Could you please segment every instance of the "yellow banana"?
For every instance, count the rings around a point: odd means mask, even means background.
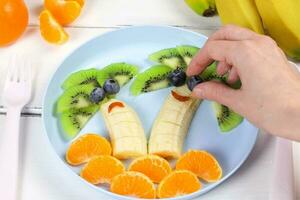
[[[263,26],[258,12],[255,4],[254,0],[215,0],[218,12],[220,17],[223,24],[233,24],[248,28],[258,33],[263,34],[264,32]],[[264,0],[257,0],[260,1],[266,1]]]
[[[114,99],[112,99],[102,105],[100,110],[102,114],[110,136],[113,148],[113,155],[120,159],[124,159],[136,157],[141,156],[147,154],[147,143],[143,127],[136,112],[122,101]]]
[[[175,88],[172,92],[167,98],[158,115],[153,125],[149,142],[149,153],[159,155],[165,157],[178,158],[181,154],[183,144],[191,122],[195,112],[200,104],[200,100],[194,99],[190,97],[190,92],[185,85],[181,87]]]
[[[185,0],[186,4],[193,10],[198,14],[203,16],[210,17],[208,16],[213,16],[216,12],[215,0]]]
[[[295,59],[300,60],[300,0],[255,0],[257,8],[259,12],[267,32],[273,39],[275,39],[279,46],[284,50],[286,54]]]

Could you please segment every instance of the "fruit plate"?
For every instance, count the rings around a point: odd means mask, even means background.
[[[179,28],[160,26],[133,26],[135,27],[125,28],[110,32],[97,37],[86,43],[77,49],[65,59],[54,74],[49,84],[44,98],[43,107],[43,121],[46,132],[50,142],[55,152],[63,162],[64,170],[71,172],[80,179],[79,173],[80,167],[73,167],[67,164],[65,160],[65,153],[71,141],[65,141],[62,136],[62,130],[54,113],[56,100],[62,93],[61,85],[66,78],[73,72],[83,69],[94,67],[101,68],[113,62],[126,62],[134,64],[141,67],[140,72],[155,64],[147,60],[148,55],[161,49],[185,44],[202,47],[207,39],[206,36]],[[173,198],[174,199],[190,199],[203,194],[211,190],[231,176],[245,161],[252,150],[256,141],[258,129],[246,120],[245,120],[236,128],[225,134],[220,132],[217,123],[210,101],[203,101],[196,113],[185,141],[184,151],[191,149],[207,150],[216,157],[223,169],[223,177],[219,182],[208,184],[202,182],[203,186],[201,190],[189,195]],[[163,89],[158,91],[142,94],[136,97],[130,95],[129,87],[131,83],[128,83],[121,91],[118,95],[118,99],[122,100],[134,108],[139,115],[148,138],[154,120],[162,105],[166,96],[170,93],[170,88]],[[102,116],[98,112],[88,123],[80,133],[79,135],[86,133],[98,133],[109,139]],[[110,192],[104,187],[92,185],[82,179],[86,183],[86,187],[93,187],[101,193],[104,193],[115,199],[131,199],[133,198],[118,195]]]

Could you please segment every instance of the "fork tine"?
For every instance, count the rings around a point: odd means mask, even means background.
[[[20,82],[24,82],[27,81],[27,74],[26,69],[27,71],[26,67],[27,69],[27,60],[22,57],[22,63],[20,65],[20,73],[19,78],[20,76]]]
[[[7,64],[7,67],[8,71],[7,69],[6,83],[11,82],[13,78],[14,68],[13,61],[14,63],[13,59],[14,61],[14,56],[10,56],[10,57]]]
[[[12,56],[11,67],[12,68],[11,81],[16,82],[18,81],[18,76],[19,70],[17,64],[17,55],[13,55],[15,56]]]
[[[25,78],[29,88],[31,88],[32,78],[32,67],[31,63],[27,58],[26,63],[25,74]]]

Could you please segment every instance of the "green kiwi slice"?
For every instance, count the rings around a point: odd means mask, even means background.
[[[170,83],[167,78],[169,74],[173,70],[171,67],[164,65],[155,65],[157,66],[153,66],[142,73],[138,74],[135,79],[131,86],[130,90],[133,95],[139,95],[140,93],[144,93],[161,89],[165,88],[170,86]]]
[[[59,98],[57,102],[57,113],[61,113],[65,111],[73,108],[77,109],[87,107],[94,105],[96,105],[94,103],[90,101],[90,94],[94,88],[94,86],[90,85],[81,85],[77,86],[74,86],[64,91],[64,92]]]
[[[93,68],[90,69],[77,71],[78,72],[73,73],[63,82],[62,87],[63,89],[67,89],[77,85],[89,85],[98,86],[97,78],[98,70]]]
[[[100,85],[103,85],[105,81],[109,78],[112,78],[118,81],[119,85],[122,86],[129,82],[138,72],[139,68],[136,66],[122,62],[120,63],[114,63],[107,66],[98,72],[97,79]]]
[[[179,53],[185,62],[187,66],[188,65],[191,61],[194,55],[198,52],[199,48],[194,46],[188,45],[180,45],[182,46],[177,46],[176,48]]]
[[[236,127],[243,121],[243,117],[236,113],[226,106],[213,102],[213,107],[217,118],[218,124],[219,127],[222,132],[228,132],[230,131]]]
[[[206,68],[200,75],[201,78],[205,81],[215,80],[222,81],[222,82],[226,83],[227,77],[225,76],[221,76],[217,74],[217,66],[215,61],[214,63],[213,63]]]
[[[84,108],[78,109],[72,109],[64,111],[61,115],[60,120],[61,126],[63,130],[63,135],[64,139],[69,140],[75,137],[82,129],[92,116],[96,113],[99,108],[99,106],[95,105],[97,106],[92,106]]]
[[[149,56],[149,60],[154,62],[169,66],[170,67],[174,69],[180,68],[181,69],[186,69],[186,67],[187,67],[185,62],[176,48],[166,48],[168,49],[163,49],[159,51],[153,53]]]

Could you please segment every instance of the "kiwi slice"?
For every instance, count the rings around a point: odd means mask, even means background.
[[[97,79],[98,70],[93,68],[92,69],[82,70],[76,72],[71,74],[63,83],[62,86],[63,89],[67,89],[74,86],[79,85],[86,85],[99,86]]]
[[[227,78],[226,76],[222,76],[218,75],[216,69],[217,71],[217,66],[215,61],[214,63],[213,63],[206,68],[200,75],[200,76],[204,81],[217,80],[221,81],[225,83],[226,83]]]
[[[98,72],[98,74],[97,79],[101,86],[102,85],[103,85],[105,81],[109,78],[112,78],[118,81],[119,85],[122,86],[129,82],[138,72],[138,67],[134,65],[129,64],[122,62],[120,63],[114,63],[107,66]]]
[[[230,131],[236,127],[243,121],[243,117],[236,113],[226,106],[213,102],[213,106],[217,119],[219,127],[222,132],[226,132]]]
[[[65,91],[59,98],[57,102],[57,113],[61,113],[72,108],[73,108],[77,109],[91,106],[96,104],[91,101],[90,100],[90,94],[94,88],[94,86],[90,85],[80,85],[78,86],[74,86],[66,90]]]
[[[164,49],[157,52],[152,53],[149,57],[149,61],[150,60],[154,62],[160,63],[164,65],[166,65],[174,69],[178,69],[176,68],[182,69],[186,69],[186,67],[187,67],[185,62],[176,48],[167,48],[169,49]]]
[[[222,76],[218,75],[216,71],[217,69],[216,63],[214,62],[209,66],[199,75],[204,81],[208,81],[213,80],[219,81],[227,85],[232,88],[237,89],[241,88],[241,81],[239,80],[234,83],[229,85],[227,82],[228,75],[227,74]]]
[[[130,90],[133,95],[138,95],[138,94],[157,90],[171,86],[170,85],[170,83],[167,77],[168,77],[169,73],[173,70],[171,67],[164,65],[155,65],[157,66],[153,66],[142,73],[138,74],[135,79],[131,86]]]
[[[198,52],[199,48],[194,46],[188,45],[183,45],[181,46],[177,46],[176,48],[179,53],[185,62],[187,66],[188,65],[191,61],[194,55]]]
[[[88,107],[79,109],[72,109],[64,111],[61,115],[60,120],[61,126],[63,130],[63,137],[67,140],[74,138],[85,125],[89,120],[97,111],[99,108],[99,106],[92,106]]]

